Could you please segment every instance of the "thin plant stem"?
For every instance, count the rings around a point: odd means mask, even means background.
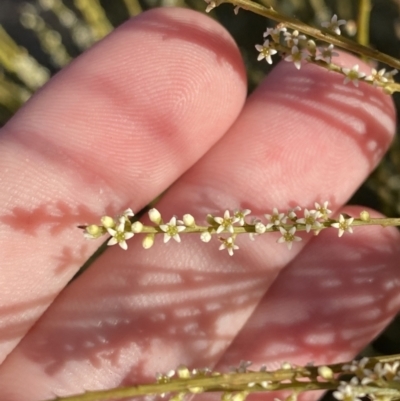
[[[371,0],[359,0],[359,9],[357,23],[357,42],[364,46],[369,46],[369,37],[370,19],[370,15],[372,6],[371,4]]]

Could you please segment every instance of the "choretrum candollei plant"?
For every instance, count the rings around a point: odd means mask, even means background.
[[[250,393],[281,390],[289,391],[286,400],[294,401],[301,392],[315,390],[333,390],[333,397],[339,401],[359,401],[363,398],[382,401],[396,400],[400,398],[400,356],[395,355],[386,357],[364,358],[344,363],[320,366],[296,366],[284,361],[279,369],[267,370],[265,366],[252,371],[250,361],[243,361],[229,372],[220,372],[207,368],[190,370],[185,366],[178,366],[175,370],[156,374],[156,383],[84,394],[56,399],[66,401],[108,400],[147,395],[160,395],[174,401],[181,401],[185,396],[208,392],[219,392],[223,401],[243,401]],[[283,211],[276,207],[261,216],[253,216],[249,209],[223,210],[217,215],[208,214],[200,223],[190,214],[163,217],[155,207],[148,211],[150,225],[139,220],[130,208],[115,217],[102,216],[99,223],[80,226],[86,238],[93,240],[108,235],[107,246],[117,245],[125,250],[133,237],[141,236],[143,248],[150,249],[158,236],[164,242],[175,241],[184,245],[185,235],[195,235],[204,243],[215,242],[220,249],[232,257],[239,249],[240,237],[244,235],[254,240],[261,235],[276,235],[276,241],[291,249],[294,242],[303,240],[297,233],[302,232],[316,236],[324,229],[336,229],[339,238],[345,234],[350,234],[359,226],[376,225],[384,227],[400,225],[400,218],[372,218],[366,210],[355,216],[341,214],[337,217],[332,217],[328,201],[321,200],[303,209],[299,206]],[[385,63],[393,67],[400,67],[399,61],[369,48],[340,37],[341,29],[346,23],[335,15],[318,30],[293,19],[281,15],[271,8],[262,6],[249,0],[207,0],[207,13],[222,3],[233,3],[235,15],[242,8],[279,21],[278,25],[265,31],[262,44],[255,44],[259,59],[271,64],[274,56],[280,55],[285,61],[293,63],[295,68],[300,69],[303,63],[312,63],[339,74],[343,74],[343,83],[358,86],[360,81],[380,87],[387,93],[399,92],[400,86],[392,79],[398,70],[372,69],[369,75],[360,72],[358,64],[342,68],[334,63],[335,52],[334,45]],[[316,41],[326,43],[317,45]]]

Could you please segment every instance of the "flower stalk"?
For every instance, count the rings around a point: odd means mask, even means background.
[[[127,241],[137,235],[143,234],[144,238],[142,244],[145,249],[151,248],[159,235],[163,235],[163,242],[167,243],[172,239],[178,243],[182,242],[181,236],[188,234],[197,234],[202,242],[210,242],[213,237],[219,240],[219,249],[227,251],[231,257],[239,247],[236,242],[239,235],[248,234],[253,240],[255,236],[276,232],[281,235],[275,242],[286,244],[290,251],[294,242],[298,242],[303,239],[295,234],[302,231],[308,234],[318,235],[324,229],[333,228],[337,230],[339,238],[346,233],[353,233],[353,227],[375,225],[383,227],[392,226],[400,226],[400,218],[371,218],[367,211],[362,211],[358,217],[341,214],[337,219],[329,217],[332,211],[328,209],[328,201],[321,204],[315,202],[315,209],[306,209],[300,214],[301,208],[298,206],[284,213],[274,207],[271,214],[264,214],[264,221],[251,215],[251,211],[247,209],[231,211],[227,210],[220,216],[206,215],[206,224],[198,224],[193,216],[186,213],[181,220],[174,216],[170,219],[168,223],[164,223],[161,213],[155,207],[149,211],[149,217],[152,224],[148,224],[138,221],[131,221],[134,215],[130,208],[115,218],[108,216],[102,216],[100,225],[92,224],[79,226],[84,232],[84,237],[88,239],[96,239],[104,235],[112,235],[107,243],[109,246],[118,245],[124,250],[128,249]]]
[[[185,366],[181,366],[164,374],[157,373],[155,383],[100,391],[96,391],[65,397],[54,398],[48,401],[97,401],[114,400],[147,395],[160,395],[172,401],[181,400],[187,395],[209,392],[220,392],[222,400],[245,400],[246,396],[251,393],[283,390],[293,392],[285,401],[296,399],[297,394],[305,391],[320,390],[337,390],[332,394],[337,401],[348,400],[356,401],[361,397],[368,396],[373,399],[389,401],[400,398],[400,377],[399,373],[400,355],[395,355],[390,357],[390,362],[385,362],[386,357],[368,358],[337,364],[316,366],[308,365],[303,367],[293,366],[288,363],[283,363],[279,369],[268,371],[264,365],[257,370],[250,370],[251,362],[243,360],[238,367],[229,372],[217,372],[207,368],[190,370]]]

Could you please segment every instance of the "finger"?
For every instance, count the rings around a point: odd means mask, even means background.
[[[111,214],[130,206],[137,211],[164,190],[218,140],[232,123],[242,106],[246,94],[244,69],[238,50],[226,31],[210,19],[189,10],[164,9],[148,12],[126,23],[52,79],[2,130],[0,153],[0,168],[2,176],[2,190],[0,194],[0,246],[3,251],[0,281],[1,288],[7,288],[0,294],[0,361],[9,352],[43,312],[78,269],[99,245],[99,241],[84,244],[76,225],[95,220],[105,212]]]
[[[240,251],[232,258],[218,250],[218,241],[203,245],[198,238],[185,236],[180,244],[163,245],[160,238],[147,254],[133,238],[127,254],[113,248],[95,263],[82,277],[67,288],[0,370],[0,383],[17,399],[22,396],[22,391],[12,384],[11,379],[17,373],[33,379],[35,389],[31,396],[33,400],[50,397],[52,389],[60,394],[65,394],[153,379],[155,371],[166,371],[182,363],[191,367],[212,366],[219,359],[250,315],[278,273],[301,250],[301,242],[289,252],[272,234],[260,237],[252,244],[245,238],[239,241]],[[198,220],[203,219],[206,212],[222,213],[225,208],[247,207],[260,214],[278,206],[284,209],[297,203],[313,207],[313,201],[328,199],[336,207],[345,201],[369,171],[388,145],[394,128],[392,101],[375,88],[363,85],[359,89],[342,86],[342,78],[309,65],[298,72],[290,65],[284,63],[279,65],[249,100],[236,123],[217,145],[171,188],[159,205],[166,221],[173,214],[193,213]],[[356,62],[354,58],[345,55],[341,61],[348,64]]]
[[[305,249],[279,276],[218,364],[216,370],[224,370],[232,366],[236,366],[241,359],[245,358],[255,364],[249,369],[256,369],[264,365],[271,369],[278,369],[283,361],[303,366],[310,362],[321,365],[348,361],[357,355],[390,321],[400,309],[399,289],[400,285],[400,273],[398,267],[398,260],[400,253],[399,243],[400,235],[396,228],[368,227],[355,227],[353,235],[346,234],[338,240],[336,230],[326,230],[317,237],[313,238]],[[359,215],[361,208],[351,207],[341,211],[353,216]],[[263,394],[261,399],[273,399],[272,395]],[[375,213],[374,217],[381,217]]]

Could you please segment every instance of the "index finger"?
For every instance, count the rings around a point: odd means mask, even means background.
[[[188,10],[160,9],[145,13],[126,23],[52,79],[3,129],[0,138],[0,167],[2,186],[0,197],[0,246],[2,250],[0,285],[5,290],[0,293],[0,362],[8,354],[97,247],[99,243],[83,243],[75,225],[92,221],[104,213],[113,214],[129,206],[137,211],[164,190],[215,143],[233,122],[242,107],[246,95],[245,73],[238,49],[226,31],[210,19]]]

